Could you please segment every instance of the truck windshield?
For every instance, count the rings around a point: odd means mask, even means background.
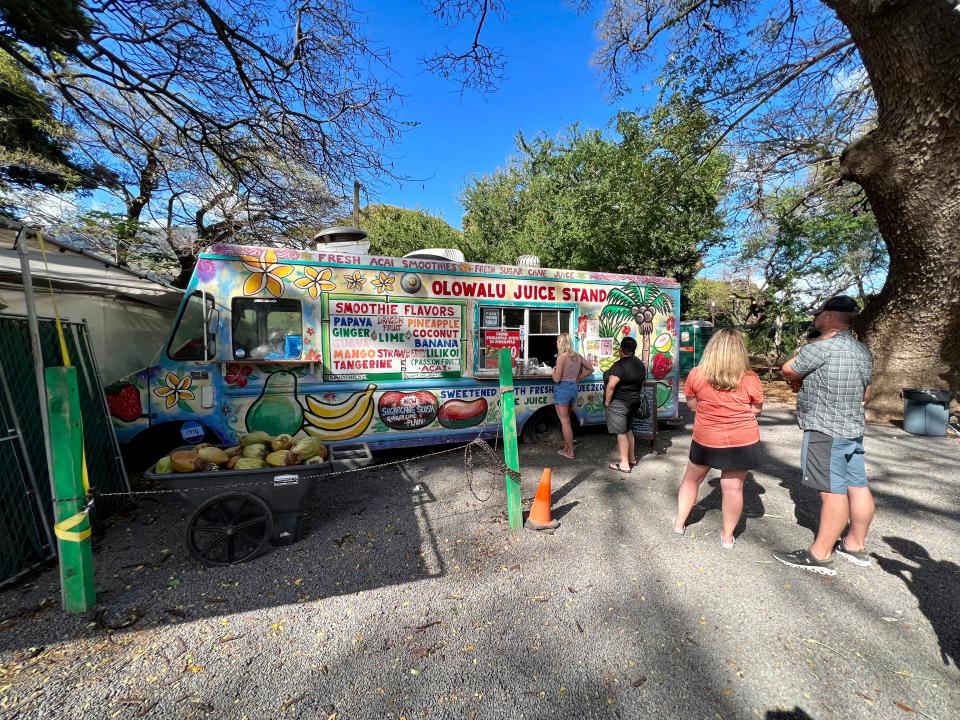
[[[300,301],[287,299],[234,298],[232,302],[232,334],[233,358],[240,359],[296,360],[302,356],[302,311]]]
[[[206,309],[200,292],[194,292],[189,298],[179,319],[178,324],[168,347],[168,353],[169,357],[176,360],[201,361],[205,359],[204,348],[204,326],[207,315],[206,310],[214,308],[214,297],[208,294]],[[209,339],[210,344],[209,355],[215,355],[215,336],[210,334]]]

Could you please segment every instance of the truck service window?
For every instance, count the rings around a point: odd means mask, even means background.
[[[234,358],[246,360],[298,360],[302,354],[302,310],[300,301],[288,299],[234,298],[232,302],[232,342]]]
[[[510,348],[512,358],[527,361],[532,359],[552,365],[556,363],[556,340],[560,333],[570,332],[571,311],[564,309],[523,308],[515,307],[485,307],[481,308],[480,337],[481,359],[480,367],[488,369],[497,368],[497,352],[504,347]]]
[[[214,297],[207,294],[207,305],[205,309],[201,293],[195,292],[190,296],[179,320],[175,331],[168,347],[168,354],[170,358],[175,360],[198,361],[204,360],[204,326],[207,315],[206,311],[214,308]],[[207,337],[211,344],[210,355],[215,355],[216,350],[214,334]]]

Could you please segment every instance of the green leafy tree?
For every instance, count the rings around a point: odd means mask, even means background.
[[[874,215],[864,201],[863,195],[852,186],[845,186],[811,197],[805,187],[791,187],[765,198],[764,218],[741,248],[739,260],[742,268],[761,279],[753,294],[738,296],[759,301],[763,297],[783,305],[814,306],[831,296],[841,293],[855,295],[864,305],[874,295],[885,278],[888,260],[885,246],[879,233]]]
[[[857,323],[875,356],[874,398],[867,411],[896,415],[902,408],[898,390],[911,385],[947,386],[960,399],[960,245],[955,238],[960,219],[960,127],[960,14],[953,0],[796,0],[786,3],[745,0],[608,0],[600,4],[585,0],[575,4],[582,10],[602,4],[604,11],[595,29],[601,43],[595,59],[615,97],[628,89],[636,70],[652,70],[665,94],[679,91],[704,105],[722,123],[715,145],[729,144],[740,156],[741,196],[748,207],[769,188],[832,163],[840,172],[826,182],[850,181],[863,188],[889,255],[890,270],[881,291],[867,304]],[[463,49],[445,52],[434,68],[456,74],[465,84],[484,89],[484,79],[502,77],[505,59],[493,49],[485,54]],[[452,26],[469,21],[475,29],[471,47],[484,47],[481,32],[488,21],[507,17],[512,9],[507,0],[499,0],[489,14],[487,0],[433,1],[439,17]]]
[[[862,187],[889,255],[889,269],[882,290],[865,306],[857,328],[866,337],[875,358],[874,398],[868,410],[897,415],[903,407],[898,393],[903,386],[949,387],[960,394],[960,244],[956,241],[960,215],[960,141],[960,17],[955,2],[888,0],[806,0],[788,3],[724,2],[676,2],[672,0],[618,0],[609,2],[597,29],[602,42],[596,58],[615,93],[626,88],[636,69],[654,66],[666,92],[679,91],[696,99],[718,116],[724,128],[716,140],[733,142],[743,157],[744,179],[752,182],[757,198],[767,189],[802,174],[828,187],[845,180]],[[839,170],[831,175],[809,171],[829,165]]]
[[[620,113],[612,126],[617,138],[608,138],[599,130],[582,130],[576,125],[556,140],[541,135],[528,142],[522,135],[517,140],[519,153],[507,167],[489,176],[474,178],[462,192],[461,202],[465,209],[463,224],[467,240],[492,260],[513,263],[518,255],[535,254],[548,266],[672,277],[687,284],[700,268],[705,251],[725,241],[720,210],[730,160],[716,152],[700,165],[681,162],[692,153],[704,151],[711,141],[711,117],[675,99],[648,114]]]
[[[468,260],[481,260],[471,255],[462,234],[443,220],[419,209],[407,209],[389,205],[375,204],[363,208],[360,214],[361,226],[367,233],[371,254],[400,257],[412,251],[428,248],[454,248],[463,251]],[[349,224],[349,219],[344,219],[341,224]]]
[[[738,280],[724,280],[705,278],[697,278],[690,283],[686,292],[682,298],[685,302],[685,308],[682,312],[685,319],[711,320],[720,325],[741,325],[745,320],[736,297],[754,289],[753,284],[748,281]]]
[[[0,190],[21,187],[55,190],[89,189],[112,179],[99,165],[79,162],[71,153],[72,136],[69,129],[56,119],[54,106],[50,98],[40,92],[11,56],[0,52]]]

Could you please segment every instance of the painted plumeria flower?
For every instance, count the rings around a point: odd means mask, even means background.
[[[294,282],[295,286],[302,289],[307,289],[308,293],[312,299],[317,299],[321,292],[330,292],[336,288],[335,283],[331,280],[332,272],[328,267],[318,271],[315,267],[304,267],[304,275]]]
[[[181,380],[176,374],[168,372],[165,377],[165,385],[154,390],[154,394],[164,399],[166,408],[171,409],[181,400],[192,400],[195,396],[193,392],[189,389],[192,383],[191,375],[185,374]]]
[[[367,278],[359,270],[355,270],[352,274],[345,274],[344,279],[349,290],[357,292],[361,291]]]
[[[393,292],[393,285],[395,281],[395,276],[391,275],[387,275],[384,271],[379,271],[379,273],[373,278],[372,283],[376,289],[378,294]]]
[[[251,272],[243,284],[243,293],[248,296],[257,295],[265,290],[275,297],[280,297],[283,293],[283,281],[294,271],[292,266],[277,263],[277,253],[272,249],[265,251],[262,258],[251,256],[241,256],[241,262]]]

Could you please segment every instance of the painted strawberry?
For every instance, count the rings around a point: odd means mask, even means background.
[[[628,336],[630,333],[630,326],[628,325],[624,325],[621,332],[624,336]]]
[[[675,328],[675,319],[672,315],[667,318],[666,326],[668,331],[673,331]]]
[[[111,415],[125,422],[133,422],[139,418],[142,413],[140,391],[134,384],[124,383],[112,386],[106,389],[106,400]]]
[[[654,359],[652,365],[652,374],[655,380],[659,380],[667,376],[672,371],[673,365],[671,356],[667,354],[657,354]]]

